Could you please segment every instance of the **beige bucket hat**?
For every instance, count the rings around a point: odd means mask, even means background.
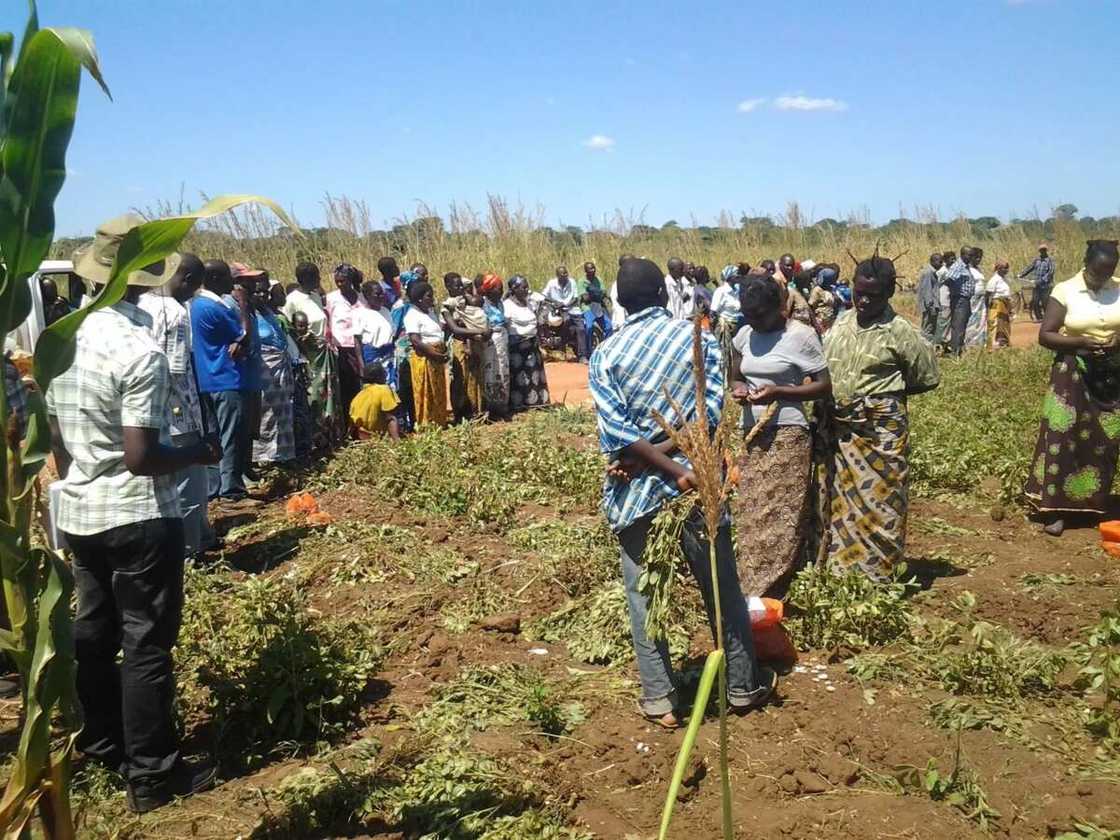
[[[144,218],[133,212],[109,220],[98,226],[93,241],[77,249],[73,254],[74,272],[89,283],[103,285],[109,281],[112,266],[122,241],[129,231],[145,222]],[[130,273],[127,285],[150,287],[162,287],[176,272],[182,259],[178,253],[173,253],[164,260]]]

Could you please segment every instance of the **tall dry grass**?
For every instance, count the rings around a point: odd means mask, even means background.
[[[592,228],[573,233],[545,226],[543,208],[516,206],[498,196],[490,196],[483,211],[458,203],[442,213],[422,204],[412,217],[399,219],[390,231],[376,228],[367,203],[346,197],[326,195],[322,203],[325,227],[310,230],[303,240],[279,231],[273,218],[253,207],[226,215],[190,235],[185,246],[204,257],[219,257],[269,269],[275,278],[290,282],[297,262],[307,258],[321,265],[326,283],[333,265],[346,260],[374,276],[377,259],[388,254],[397,257],[403,269],[412,261],[426,264],[434,278],[453,270],[465,275],[491,271],[504,277],[523,273],[537,289],[552,275],[557,264],[567,264],[576,277],[584,260],[595,260],[603,277],[613,279],[619,254],[632,253],[663,264],[674,255],[708,266],[714,278],[724,265],[746,260],[752,263],[789,252],[799,257],[853,266],[847,251],[863,258],[879,244],[885,256],[903,255],[897,263],[905,285],[914,279],[932,251],[956,250],[966,243],[984,247],[986,270],[999,258],[1006,258],[1016,273],[1034,257],[1040,237],[1049,239],[1061,280],[1079,270],[1087,232],[1078,222],[1057,220],[1006,225],[990,230],[977,229],[964,218],[943,222],[930,210],[915,211],[917,221],[874,228],[857,214],[839,226],[808,224],[796,203],[791,203],[782,219],[756,219],[741,227],[730,213],[722,214],[719,227],[647,227],[641,219],[617,211]],[[148,217],[172,215],[188,209],[182,195],[177,202],[164,202],[141,211]],[[1094,234],[1120,237],[1120,225],[1095,229]]]

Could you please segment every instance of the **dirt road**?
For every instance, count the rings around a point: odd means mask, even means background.
[[[587,385],[587,365],[567,362],[555,362],[546,364],[547,376],[553,403],[571,406],[589,405],[591,401]],[[1012,346],[1025,348],[1036,346],[1039,324],[1027,320],[1019,320],[1012,323]]]

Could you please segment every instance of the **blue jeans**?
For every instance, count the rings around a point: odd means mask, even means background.
[[[209,493],[207,467],[200,464],[194,464],[179,472],[176,479],[182,512],[185,549],[187,557],[197,554],[213,545],[216,540],[215,535],[209,524],[207,506]],[[172,436],[172,445],[178,448],[196,445],[203,440],[198,432]]]
[[[607,338],[612,334],[613,328],[610,318],[604,313],[597,318],[589,308],[583,314],[584,326],[586,338],[586,342],[585,346],[589,353],[592,346],[592,338],[594,325],[598,321],[603,331],[603,339]]]
[[[651,514],[617,533],[621,548],[621,566],[628,602],[631,631],[642,689],[639,705],[645,715],[662,716],[677,709],[678,701],[667,640],[652,641],[647,637],[644,628],[649,601],[637,589],[642,567],[641,562],[653,518]],[[733,707],[749,707],[767,691],[759,682],[758,670],[745,600],[739,584],[729,522],[724,522],[717,535],[716,549],[717,569],[723,624],[725,653],[727,658],[728,700]],[[700,588],[713,638],[715,634],[715,617],[708,544],[701,517],[695,511],[682,530],[682,548],[693,576]]]
[[[204,414],[206,428],[218,436],[223,451],[219,464],[208,466],[208,495],[211,500],[220,497],[242,498],[247,495],[243,477],[251,455],[251,440],[246,414],[248,393],[237,391],[224,391],[199,395]]]

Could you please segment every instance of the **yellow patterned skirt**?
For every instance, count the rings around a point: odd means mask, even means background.
[[[856,566],[875,580],[886,580],[904,558],[908,504],[908,475],[909,431],[907,405],[904,397],[878,396],[837,404],[832,417],[832,455],[828,470],[829,564],[840,573]]]
[[[415,352],[411,356],[409,365],[414,405],[414,421],[417,428],[429,425],[444,427],[448,424],[447,386],[446,377],[446,363],[437,362]]]

